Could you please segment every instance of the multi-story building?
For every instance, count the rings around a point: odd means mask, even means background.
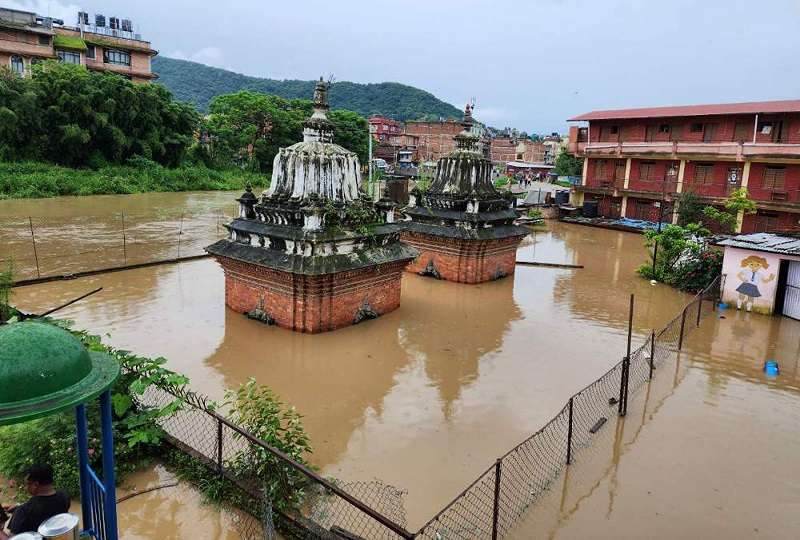
[[[90,70],[114,72],[137,82],[146,82],[158,77],[151,70],[150,59],[158,53],[133,30],[131,22],[113,17],[95,16],[94,24],[89,24],[88,13],[78,13],[79,25],[74,27],[64,25],[63,21],[37,15],[31,12],[0,8],[0,65],[24,76],[30,73],[31,66],[41,60],[55,59],[65,63],[85,65]]]
[[[445,121],[410,121],[406,123],[405,130],[405,134],[417,137],[417,154],[420,161],[434,162],[453,151],[455,148],[455,143],[454,136],[460,132],[463,128],[460,123],[453,120]]]
[[[556,133],[554,133],[542,139],[543,151],[543,163],[550,165],[554,165],[556,158],[560,152],[566,145],[566,140]]]
[[[738,216],[737,232],[800,231],[800,100],[766,102],[647,108],[590,112],[570,119],[577,122],[588,122],[588,126],[572,126],[569,137],[569,152],[585,157],[581,185],[576,187],[578,205],[585,200],[598,200],[600,214],[609,217],[629,217],[656,221],[661,215],[674,221],[678,218],[672,209],[681,193],[692,192],[707,204],[721,207],[733,190],[744,187],[757,206],[757,213]]]
[[[496,164],[502,164],[504,167],[507,162],[518,161],[532,163],[543,163],[545,156],[545,148],[543,143],[524,138],[496,137],[491,140],[491,145],[490,149],[492,162]]]
[[[372,115],[368,120],[373,134],[378,141],[393,144],[397,142],[396,140],[403,132],[402,125],[400,122],[387,118],[375,115]]]

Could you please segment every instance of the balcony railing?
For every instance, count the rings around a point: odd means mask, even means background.
[[[647,179],[633,178],[629,180],[627,190],[660,193],[676,193],[678,183],[676,178],[672,176],[658,179]]]
[[[624,185],[624,179],[621,178],[617,179],[604,179],[590,178],[592,179],[587,179],[587,183],[585,187],[589,189],[601,189],[611,191],[615,190],[622,189]]]
[[[657,142],[604,142],[576,143],[575,149],[579,153],[584,153],[589,156],[612,156],[621,157],[643,155],[663,155],[675,156],[683,154],[726,157],[742,160],[755,157],[780,157],[800,159],[800,144],[788,143],[765,143],[713,142],[709,143],[696,142],[655,141]]]

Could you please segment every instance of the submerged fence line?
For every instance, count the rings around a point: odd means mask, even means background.
[[[325,479],[225,418],[196,393],[168,387],[151,387],[138,399],[140,405],[162,407],[179,397],[184,405],[176,414],[159,420],[171,443],[239,487],[250,501],[248,515],[236,512],[242,538],[264,538],[265,531],[271,530],[273,514],[285,535],[296,538],[428,539],[435,540],[498,538],[506,536],[563,472],[592,445],[593,438],[615,414],[623,417],[627,411],[627,398],[650,380],[671,355],[681,350],[686,337],[701,321],[703,302],[710,299],[715,307],[719,295],[720,277],[690,301],[662,330],[651,332],[643,344],[569,399],[561,410],[543,427],[499,458],[462,492],[416,532],[406,530],[402,492],[379,481],[344,483]],[[248,469],[268,455],[272,474],[276,474],[283,487],[305,494],[296,507],[290,510],[273,509],[271,497],[262,491],[261,480]]]
[[[51,217],[17,217],[0,219],[0,243],[4,248],[0,255],[0,268],[10,262],[13,266],[16,280],[20,282],[62,277],[189,259],[204,255],[204,247],[226,235],[225,225],[235,213],[227,207],[214,212],[132,213],[125,212],[65,218]]]
[[[403,492],[378,481],[346,483],[325,479],[306,466],[237,425],[215,410],[205,397],[186,390],[168,386],[150,386],[143,395],[135,397],[139,406],[159,408],[170,404],[177,398],[183,402],[181,408],[171,415],[157,420],[172,445],[191,456],[212,471],[227,479],[247,502],[247,508],[239,508],[237,524],[241,538],[263,539],[275,519],[284,535],[300,539],[314,538],[329,539],[353,538],[412,539],[415,535],[404,528],[405,514],[402,502]],[[269,467],[272,478],[285,492],[302,493],[297,507],[289,509],[275,509],[265,480],[254,471],[266,463]]]
[[[613,414],[624,416],[627,411],[627,398],[653,377],[656,369],[665,363],[668,357],[682,349],[685,338],[701,321],[703,300],[712,300],[714,307],[719,297],[720,280],[719,276],[682,309],[677,316],[658,332],[652,331],[646,342],[621,360],[601,377],[572,396],[560,411],[545,426],[501,457],[465,490],[415,533],[415,537],[430,539],[451,539],[500,538],[508,535],[527,510],[545,494],[552,484],[592,441],[592,436],[600,431]]]

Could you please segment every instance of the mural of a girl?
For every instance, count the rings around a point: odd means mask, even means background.
[[[754,300],[762,296],[757,285],[770,283],[776,277],[774,273],[767,274],[767,270],[769,265],[766,259],[762,257],[751,255],[743,259],[740,264],[742,270],[736,275],[742,283],[738,286],[736,290],[739,294],[737,301],[737,309],[741,309],[744,304],[748,312],[751,311]]]

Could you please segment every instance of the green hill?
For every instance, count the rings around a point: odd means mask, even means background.
[[[158,82],[168,88],[178,100],[192,102],[202,111],[206,110],[209,102],[216,95],[245,90],[257,91],[287,98],[299,98],[310,99],[313,93],[315,81],[280,80],[252,77],[193,62],[158,56],[153,59],[152,68],[159,76]],[[427,92],[414,87],[392,82],[365,84],[342,81],[333,83],[329,96],[331,107],[355,111],[364,116],[378,114],[403,121],[427,118],[460,118],[462,113],[459,109]]]

